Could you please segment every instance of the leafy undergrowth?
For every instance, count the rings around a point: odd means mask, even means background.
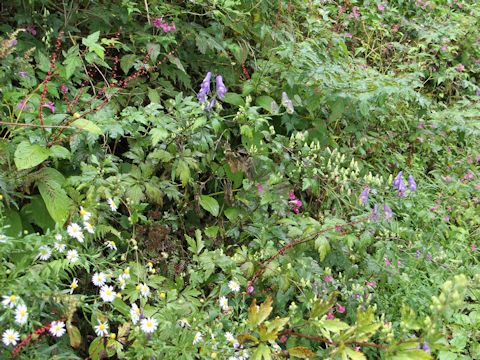
[[[133,1],[47,2],[14,0],[0,8],[0,233],[1,357],[25,359],[279,359],[284,358],[353,359],[480,359],[480,277],[479,273],[480,219],[480,95],[479,4],[475,1],[280,1]]]

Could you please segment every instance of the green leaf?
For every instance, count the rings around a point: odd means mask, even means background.
[[[98,42],[100,34],[100,30],[96,32],[91,34],[86,38],[82,38],[82,44],[88,47],[89,51],[92,52],[92,51],[96,54],[103,60],[104,58],[104,54],[105,50],[104,49]]]
[[[137,56],[133,54],[129,54],[123,56],[120,61],[120,66],[124,73],[127,74],[134,64],[137,57]]]
[[[428,360],[432,359],[431,355],[428,353],[422,350],[409,350],[411,351],[406,351],[399,353],[398,353],[388,359],[392,360]]]
[[[173,155],[167,151],[159,149],[158,149],[148,155],[148,158],[157,159],[165,163],[171,162],[170,161],[173,159]]]
[[[228,220],[233,222],[236,218],[237,219],[240,213],[240,210],[237,208],[227,208],[224,212],[224,214],[227,218]]]
[[[67,327],[67,331],[69,338],[70,342],[70,346],[76,349],[80,347],[82,341],[82,337],[80,332],[78,328],[77,327],[70,324],[68,324]]]
[[[219,205],[216,199],[210,196],[205,195],[201,195],[199,201],[200,205],[207,211],[211,213],[214,216],[218,216],[219,212]]]
[[[105,349],[103,338],[104,337],[96,337],[91,343],[88,351],[91,359],[94,360],[98,360],[102,359]]]
[[[320,257],[320,261],[323,261],[330,250],[331,248],[329,242],[327,238],[323,236],[319,236],[315,241],[315,247],[316,247]]]
[[[15,164],[18,170],[22,170],[31,168],[40,164],[47,159],[51,155],[51,151],[37,144],[32,144],[28,141],[22,141],[17,147],[15,152],[14,157]]]
[[[182,185],[185,187],[190,179],[190,169],[188,165],[185,161],[181,160],[179,160],[177,164],[176,171],[177,175],[180,179],[182,181]]]
[[[321,326],[325,329],[332,332],[337,333],[343,330],[349,329],[350,327],[348,324],[337,319],[333,319],[335,320],[325,320],[321,322],[320,323],[320,327]]]
[[[77,128],[87,131],[96,135],[102,135],[103,133],[101,129],[91,121],[86,119],[79,119],[71,123],[71,125]]]
[[[268,296],[266,300],[257,308],[256,299],[253,300],[248,312],[248,323],[251,328],[255,328],[267,319],[273,309],[272,304],[272,297]]]
[[[267,111],[271,113],[272,112],[271,105],[274,100],[272,97],[268,96],[260,96],[256,98],[256,104],[261,107]]]
[[[245,104],[245,102],[243,98],[238,94],[228,92],[230,93],[226,93],[224,98],[223,101],[230,104],[238,106],[244,106]]]
[[[70,159],[71,155],[70,151],[66,148],[62,146],[58,145],[54,145],[50,148],[51,154],[51,155],[53,158],[64,159]]]
[[[287,348],[288,353],[291,357],[295,357],[305,359],[316,357],[316,354],[308,348],[307,347],[297,346],[299,347],[295,347],[288,349]]]
[[[79,52],[79,48],[77,44],[69,49],[65,59],[63,63],[65,66],[65,75],[66,79],[69,79],[74,73],[76,69],[82,65],[82,63]]]
[[[61,185],[63,182],[63,177],[57,170],[50,168],[44,168],[37,177],[36,183],[50,215],[56,223],[63,225],[68,218],[72,204],[72,202]]]
[[[164,140],[168,138],[169,134],[169,132],[164,128],[153,128],[149,133],[152,139],[152,146],[156,146],[159,142]]]
[[[6,226],[7,226],[4,231],[6,236],[14,237],[18,237],[21,233],[23,229],[22,222],[22,220],[19,214],[16,210],[10,208],[6,208],[2,211],[4,211],[4,217],[5,215],[4,221]]]
[[[352,360],[367,360],[366,356],[363,353],[355,351],[353,349],[346,347],[343,352],[346,356]]]

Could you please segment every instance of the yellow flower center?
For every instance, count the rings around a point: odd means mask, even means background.
[[[8,338],[9,341],[13,341],[14,339],[14,335],[10,334],[9,333]]]
[[[110,334],[110,338],[115,339],[116,338],[116,334],[115,333],[111,333],[113,334]]]
[[[21,311],[20,309],[20,314],[21,316],[25,316],[26,315],[26,311],[22,309]]]
[[[72,282],[71,286],[69,286],[73,289],[75,289],[79,286],[78,285],[76,282]]]
[[[83,216],[87,214],[87,212],[83,209],[81,210],[80,211],[80,215]]]
[[[12,303],[13,302],[16,300],[16,296],[15,295],[11,295],[9,299]]]
[[[100,324],[99,327],[100,330],[103,331],[105,330],[105,325],[104,324]]]

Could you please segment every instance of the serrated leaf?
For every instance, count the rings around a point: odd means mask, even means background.
[[[64,159],[70,159],[71,154],[69,150],[66,148],[62,146],[58,145],[53,145],[50,149],[51,153],[51,155],[53,158]]]
[[[169,134],[169,133],[166,129],[162,128],[153,128],[151,130],[149,134],[150,134],[152,142],[152,146],[156,146],[159,142],[168,138]]]
[[[22,141],[17,147],[14,156],[14,161],[16,166],[18,170],[23,170],[31,168],[40,164],[44,161],[50,156],[51,152],[50,150],[41,146],[37,144],[32,144],[28,141]]]
[[[181,181],[183,186],[185,187],[190,179],[190,169],[188,165],[185,161],[181,160],[179,160],[177,164],[176,171],[177,177],[179,177]]]
[[[228,92],[222,100],[223,101],[230,104],[238,106],[245,106],[245,102],[241,95],[234,93]]]
[[[69,49],[65,59],[63,63],[65,66],[65,75],[66,79],[69,79],[74,73],[76,69],[82,65],[82,61],[80,57],[78,44]]]
[[[38,177],[36,182],[40,193],[44,201],[50,215],[55,222],[61,225],[65,223],[69,215],[72,202],[61,185],[62,182],[59,176],[64,177],[54,169],[48,168],[44,168]]]
[[[101,129],[91,121],[86,119],[77,119],[77,120],[71,123],[71,126],[87,131],[96,135],[102,135],[103,133]]]
[[[311,358],[316,357],[316,354],[308,348],[307,347],[297,346],[299,347],[295,347],[288,349],[287,350],[289,355],[292,357],[307,359]]]
[[[316,247],[320,257],[320,261],[323,261],[330,250],[331,248],[329,242],[327,238],[323,236],[319,236],[315,241],[315,247]]]
[[[166,163],[170,162],[173,158],[173,155],[167,151],[159,149],[160,150],[155,150],[155,151],[149,154],[148,158],[158,159],[159,160],[165,163]]]
[[[120,61],[120,66],[124,73],[127,74],[134,64],[137,57],[136,55],[132,54],[127,54],[122,57]]]
[[[268,296],[266,300],[257,308],[256,299],[253,300],[248,312],[248,324],[253,328],[257,327],[257,326],[267,319],[273,309],[272,304],[272,297]]]
[[[334,333],[337,333],[343,330],[349,329],[350,327],[348,324],[337,319],[333,319],[335,320],[325,320],[320,323],[320,327],[321,326],[325,329]]]
[[[211,213],[214,216],[218,216],[219,212],[219,205],[216,199],[210,196],[205,195],[201,195],[199,201],[200,205],[207,211]]]
[[[103,60],[104,58],[104,54],[105,50],[98,42],[100,34],[100,30],[96,32],[91,34],[87,37],[82,39],[82,44],[88,47],[89,51],[91,52],[93,51],[99,57]]]

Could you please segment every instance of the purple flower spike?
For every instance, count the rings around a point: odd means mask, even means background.
[[[385,220],[387,220],[387,221],[393,218],[393,212],[389,206],[388,204],[384,204],[384,210]]]
[[[18,75],[23,78],[28,77],[28,73],[24,71],[20,71],[19,70]]]
[[[370,216],[370,220],[375,221],[379,220],[378,219],[378,204],[375,204],[371,214]]]
[[[370,189],[367,185],[362,192],[359,198],[360,201],[362,205],[364,205],[366,204],[368,200],[368,196],[370,191]]]
[[[52,113],[56,112],[55,111],[55,104],[51,101],[47,103],[42,105],[42,107],[45,107],[51,110]]]
[[[417,186],[413,176],[411,174],[408,178],[408,182],[409,188],[411,192],[415,192],[417,188]]]
[[[225,86],[223,82],[223,79],[221,75],[218,75],[216,78],[216,87],[217,93],[219,98],[222,99],[225,97],[225,93],[227,92],[227,88]]]
[[[402,179],[403,175],[403,171],[400,171],[393,181],[392,186],[393,184],[394,189],[399,190],[399,188],[400,184],[404,181]]]
[[[200,90],[197,96],[198,99],[201,105],[202,104],[206,101],[206,95],[210,93],[210,88],[211,74],[212,76],[211,72],[208,72],[201,84]]]

